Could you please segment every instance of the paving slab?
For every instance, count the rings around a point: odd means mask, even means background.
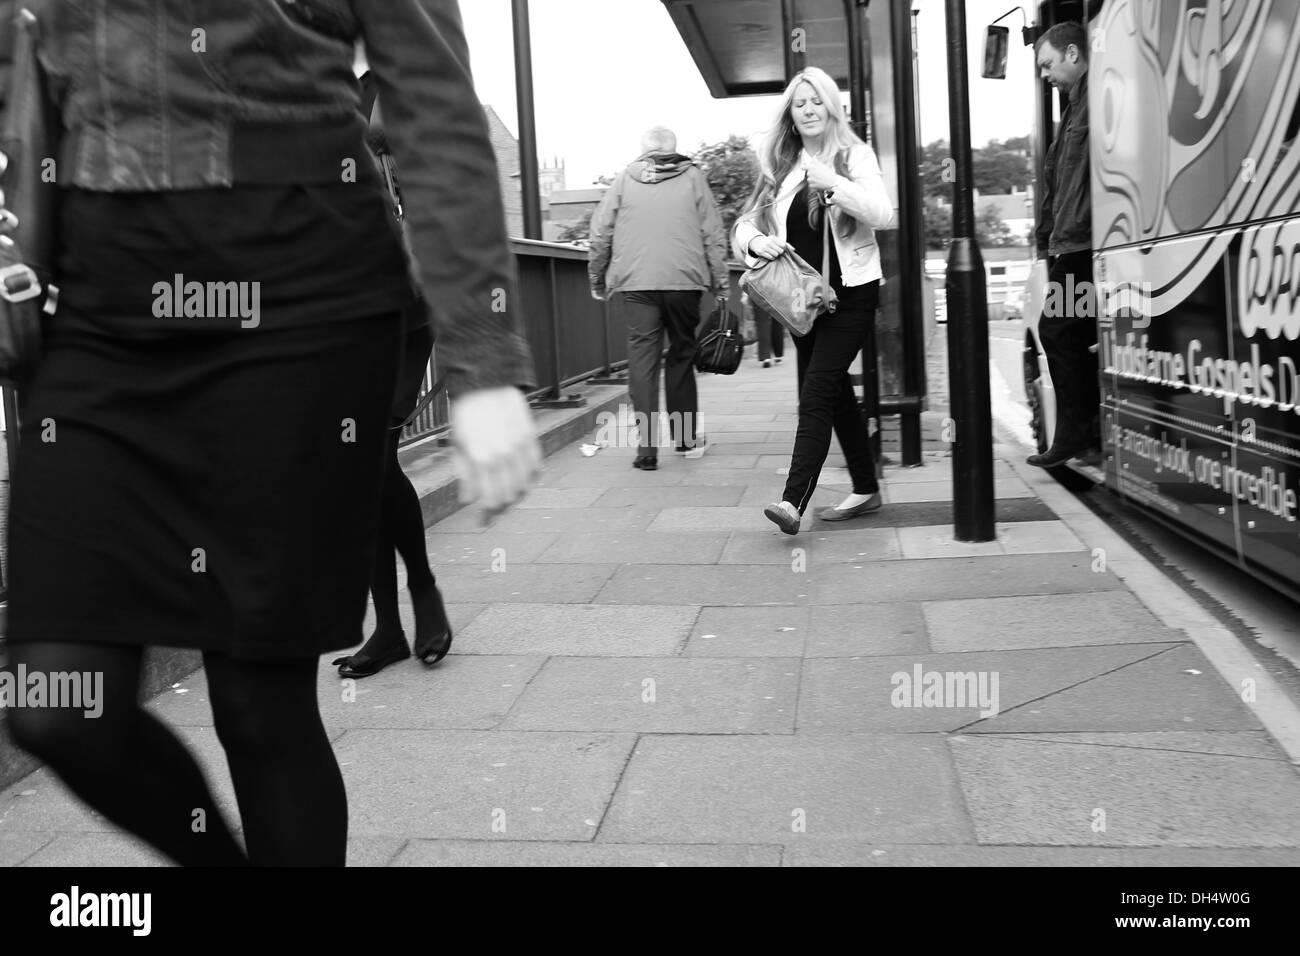
[[[999,542],[1007,554],[1024,553],[1042,553],[1087,550],[1083,543],[1065,523],[1059,520],[998,523],[996,530]]]
[[[962,735],[948,740],[960,774],[967,807],[980,843],[1093,846],[1147,846],[1300,847],[1300,771],[1283,760],[1164,749],[1170,742],[1158,734],[1114,734],[1077,734],[1069,741],[1055,741],[1051,735]],[[1210,744],[1216,733],[1179,735]]]
[[[901,842],[975,842],[942,737],[922,735],[839,736],[809,735],[805,737],[769,736],[648,736],[641,738],[625,771],[597,839],[600,843],[807,843],[892,841]]]
[[[446,568],[437,575],[441,592],[459,601],[489,604],[506,603],[531,603],[544,596],[548,603],[588,603],[609,581],[618,566],[610,564],[507,564],[505,570],[499,573],[484,569]]]
[[[454,566],[484,569],[500,566],[503,558],[507,567],[512,563],[531,563],[560,537],[559,532],[535,533],[507,533],[497,529],[480,533],[433,531],[426,535],[426,546],[430,566],[436,577],[441,569]],[[405,583],[405,566],[399,559],[400,579]]]
[[[1195,868],[1300,866],[1300,850],[1287,849],[1153,848],[1109,848],[953,845],[947,846],[893,844],[889,845],[802,845],[785,847],[781,865],[803,867],[1082,867],[1166,867]]]
[[[758,481],[764,481],[764,475],[752,469],[724,468],[718,468],[709,470],[690,470],[681,477],[682,497],[678,500],[689,500],[690,488],[701,486],[727,486],[746,487]],[[784,483],[777,484],[774,478],[773,483],[779,493],[779,489]],[[689,465],[695,462],[684,462]]]
[[[997,719],[969,728],[970,733],[991,729],[999,732],[1160,731],[1234,731],[1263,729],[1260,721],[1216,671],[1200,651],[1191,643],[1175,646],[1118,670],[1019,707],[1006,707]]]
[[[597,507],[651,506],[666,507],[677,506],[688,500],[692,506],[736,506],[745,490],[738,486],[710,486],[696,487],[687,492],[674,485],[669,487],[640,488],[636,487],[613,487],[604,492],[596,502]]]
[[[719,564],[767,564],[792,566],[801,559],[806,573],[814,573],[825,563],[859,564],[876,561],[902,559],[901,549],[895,528],[862,528],[859,535],[836,535],[814,530],[795,536],[774,536],[771,531],[734,531],[720,557]]]
[[[604,532],[560,535],[551,547],[536,559],[538,563],[579,563],[593,559],[622,565],[633,564],[714,564],[718,562],[730,536],[726,528],[717,530],[686,530],[669,534],[656,534],[633,532]]]
[[[926,628],[919,603],[903,603],[876,605],[823,605],[812,608],[805,655],[810,658],[874,657],[901,654],[924,654],[930,650],[926,634]]]
[[[538,487],[530,490],[526,497],[513,506],[522,509],[535,509],[586,508],[595,504],[601,493],[599,488],[560,488]]]
[[[886,483],[886,502],[892,504],[919,502],[952,502],[953,496],[951,479],[947,481],[917,481]],[[998,499],[1035,498],[1033,491],[1018,477],[1004,477],[994,479],[994,495]]]
[[[707,507],[686,506],[663,508],[658,516],[647,528],[648,532],[679,534],[684,532],[708,530],[746,530],[756,527],[756,520],[763,520],[761,515],[752,507]],[[776,531],[775,526],[769,522],[769,527]],[[734,488],[737,493],[742,489]]]
[[[658,514],[658,509],[653,507],[629,506],[615,508],[541,509],[512,510],[493,519],[485,527],[478,509],[465,509],[434,526],[435,530],[474,533],[513,533],[520,532],[547,533],[630,530],[644,530]]]
[[[1167,628],[1128,590],[1102,592],[989,598],[925,602],[923,609],[932,647],[937,651],[964,651],[1100,644],[1185,641],[1186,633]]]
[[[417,729],[488,729],[498,725],[545,661],[542,656],[482,656],[459,653],[450,655],[432,669],[412,659],[388,667],[376,675],[363,679],[341,680],[334,674],[323,675],[319,696],[323,721],[329,729],[372,728]]]
[[[793,732],[799,685],[798,659],[732,660],[664,658],[630,658],[604,659],[551,657],[501,724],[503,730],[592,731],[631,731],[641,733],[751,734],[787,734]]]
[[[614,485],[653,489],[680,484],[686,475],[685,462],[673,462],[671,468],[661,459],[659,469],[653,472],[643,472],[631,467],[630,462],[621,474],[612,474],[606,471],[595,471],[576,464],[544,473],[537,486],[558,489],[593,488],[604,492]]]
[[[335,745],[347,782],[351,820],[350,831],[355,837],[392,836],[432,839],[482,839],[572,841],[592,839],[636,739],[632,734],[522,733],[464,731],[421,731],[351,730]]]
[[[1116,645],[1103,647],[1048,649],[1044,650],[841,659],[811,659],[804,661],[797,727],[799,732],[865,733],[928,733],[957,730],[972,724],[994,733],[1003,730],[1005,716],[1017,706],[1059,693],[1081,682],[1094,680],[1160,651],[1160,645]],[[1096,729],[1104,721],[1092,715],[1075,713],[1081,721],[1068,729]],[[936,693],[929,693],[932,672]]]
[[[176,865],[172,860],[145,843],[124,832],[118,831],[109,833],[97,832],[80,832],[52,834],[55,838],[47,843],[37,852],[22,862],[23,867],[65,867],[78,869],[105,867],[171,867]]]
[[[885,508],[871,516],[884,526],[900,528],[928,525],[953,525],[953,505],[949,499],[941,501],[917,502],[886,504]],[[1000,498],[995,501],[996,522],[1056,520],[1057,515],[1037,498]],[[820,523],[819,528],[839,533],[856,531],[861,528],[861,518],[842,522]],[[887,502],[890,489],[886,486],[885,497]]]
[[[809,631],[810,609],[803,606],[777,606],[773,607],[702,607],[683,653],[689,657],[743,658],[752,657],[801,657]]]
[[[596,596],[595,603],[634,604],[648,603],[709,606],[751,606],[806,603],[811,576],[791,573],[790,568],[755,566],[692,566],[644,565],[620,567]]]
[[[0,822],[0,866],[9,867],[20,865],[44,846],[57,838],[58,834],[51,832],[25,831],[7,832]]]
[[[480,615],[470,627],[457,637],[455,648],[462,654],[633,656],[675,656],[686,640],[696,619],[698,607],[689,606],[655,605],[597,606],[586,604],[524,604],[495,605]]]
[[[857,568],[846,565],[832,565],[811,578],[807,589],[809,604],[876,603],[899,601],[926,601],[967,598],[1119,590],[1124,584],[1112,573],[1091,573],[1087,553],[1020,555],[923,559],[874,563]]]
[[[391,865],[397,866],[584,867],[773,867],[781,864],[781,848],[776,846],[735,846],[616,844],[411,840]]]

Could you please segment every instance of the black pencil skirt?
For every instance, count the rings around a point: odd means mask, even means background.
[[[361,318],[311,325],[267,321],[260,327],[151,338],[113,334],[112,323],[59,322],[33,384],[21,398],[21,446],[13,470],[8,641],[78,642],[198,648],[248,660],[300,658],[352,647],[360,640],[377,534],[382,473],[404,325],[399,310]]]

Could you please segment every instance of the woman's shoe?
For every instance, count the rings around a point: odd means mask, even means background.
[[[413,593],[416,621],[416,634],[414,642],[414,653],[417,659],[428,666],[436,664],[446,656],[452,644],[453,634],[439,590],[434,586],[431,594],[416,598]]]
[[[776,524],[786,535],[796,535],[800,529],[801,516],[797,509],[789,502],[783,501],[766,506],[763,514]]]
[[[633,467],[637,469],[650,471],[657,470],[657,456],[637,456],[633,462]]]
[[[842,521],[877,511],[882,507],[882,498],[878,491],[872,494],[864,501],[857,505],[847,509],[841,509],[837,507],[828,507],[818,513],[819,519],[825,521]]]
[[[410,657],[411,653],[406,643],[404,632],[402,632],[400,642],[375,655],[365,651],[365,646],[356,653],[335,659],[332,663],[339,667],[338,677],[343,678],[356,678],[372,676],[391,664],[397,663]]]
[[[770,368],[772,364],[770,360],[762,360],[762,368]]]

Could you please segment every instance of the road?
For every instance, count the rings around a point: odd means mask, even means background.
[[[1191,597],[1216,614],[1224,624],[1232,628],[1256,657],[1300,699],[1300,616],[1296,604],[1216,556],[1207,553],[1127,505],[1101,488],[1080,496],[1090,508],[1136,544],[1163,560],[1165,572],[1183,584]],[[1032,452],[1032,436],[1023,379],[1022,356],[1025,331],[1023,321],[990,321],[989,348],[992,405],[996,426]]]

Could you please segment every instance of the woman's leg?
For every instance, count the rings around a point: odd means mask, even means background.
[[[779,323],[774,320],[770,322],[771,328],[771,352],[774,357],[778,359],[783,358],[784,354],[785,328]]]
[[[771,327],[779,325],[768,313],[761,309],[750,307],[754,320],[759,362],[766,362],[770,360],[771,353],[770,344],[773,337]]]
[[[253,865],[340,866],[345,864],[348,815],[344,781],[319,713],[316,682],[317,658],[282,661],[237,661],[219,653],[203,654],[216,731],[227,757],[242,819],[249,860]]]
[[[813,332],[796,342],[799,351],[800,391],[799,419],[790,469],[783,497],[802,514],[811,498],[827,455],[850,365],[866,340],[868,315],[859,309],[842,305],[840,309],[817,319]]]
[[[139,705],[138,695],[143,648],[131,646],[25,642],[9,646],[13,669],[23,668],[28,677],[36,673],[50,674],[80,675],[83,707],[10,708],[8,714],[11,733],[20,746],[44,761],[76,795],[109,820],[146,841],[182,865],[239,866],[249,862],[218,809],[198,764],[178,738],[158,719]]]

